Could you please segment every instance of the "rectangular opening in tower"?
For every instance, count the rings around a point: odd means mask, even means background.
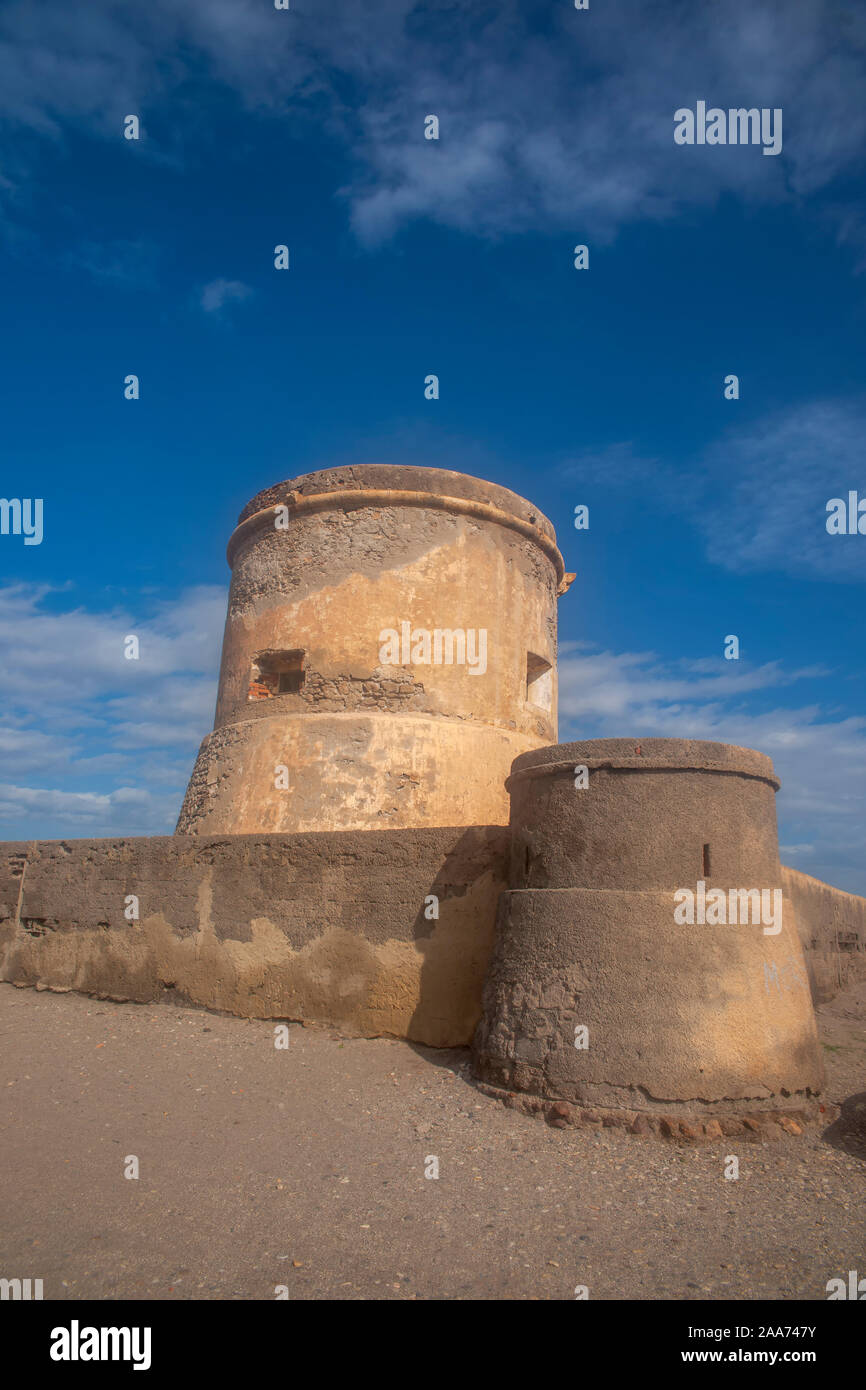
[[[702,861],[703,875],[704,879],[711,877],[711,865],[710,846],[708,842],[703,845],[703,856]]]
[[[526,701],[549,714],[552,708],[553,679],[551,662],[534,653],[528,651],[526,670]]]
[[[304,683],[304,651],[299,649],[284,651],[269,651],[258,654],[252,664],[248,696],[249,701],[273,698],[276,694],[299,693]]]

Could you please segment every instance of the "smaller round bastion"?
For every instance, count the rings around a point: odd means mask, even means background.
[[[774,803],[778,783],[770,758],[752,750],[713,742],[673,739],[606,739],[544,747],[515,758],[509,780],[512,843],[509,888],[500,898],[496,938],[474,1050],[476,1074],[497,1088],[614,1111],[715,1114],[815,1107],[824,1078],[804,959],[791,902],[783,893]]]

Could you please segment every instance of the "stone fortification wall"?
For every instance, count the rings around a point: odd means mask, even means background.
[[[166,837],[7,843],[0,848],[0,980],[142,1002],[173,999],[249,1017],[293,1019],[328,1024],[354,1035],[390,1034],[438,1046],[469,1044],[480,1014],[481,990],[491,948],[497,899],[506,877],[507,831],[484,828],[332,833],[291,836]],[[137,897],[138,920],[127,920],[128,897]]]
[[[798,925],[814,1001],[818,1003],[826,1002],[847,985],[866,978],[866,899],[840,890],[792,868],[783,866],[782,872],[785,891],[792,901]]]

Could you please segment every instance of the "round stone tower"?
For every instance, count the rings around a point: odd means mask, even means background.
[[[232,575],[214,729],[202,743],[176,832],[211,834],[397,828],[507,823],[509,803],[504,784],[514,757],[556,738],[556,600],[569,584],[550,522],[530,503],[501,487],[449,470],[368,464],[302,475],[258,494],[244,510],[227,548]]]
[[[549,747],[517,757],[510,780],[512,845],[510,890],[500,897],[497,938],[484,992],[484,1012],[474,1045],[478,1076],[497,1087],[614,1111],[709,1114],[813,1105],[824,1080],[807,974],[791,901],[783,896],[774,800],[778,785],[770,758],[749,749],[703,741],[609,739]]]

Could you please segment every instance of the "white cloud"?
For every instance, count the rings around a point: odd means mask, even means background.
[[[250,296],[252,292],[249,286],[242,282],[219,278],[210,282],[203,287],[200,297],[200,303],[205,312],[212,314],[219,313],[227,304],[241,302]]]
[[[178,809],[176,798],[168,795],[157,796],[147,788],[119,788],[107,795],[17,786],[12,784],[0,784],[0,826],[9,827],[8,838],[28,839],[70,834],[80,838],[99,838],[115,836],[167,834],[172,832]],[[51,826],[50,836],[42,833],[41,826]]]
[[[38,688],[40,705],[58,703],[73,706],[92,694],[138,695],[165,677],[183,672],[201,675],[215,672],[225,615],[226,591],[216,586],[197,586],[171,601],[142,599],[137,611],[117,607],[103,611],[60,607],[48,589],[22,584],[0,589],[0,648],[15,655],[0,667],[0,694],[7,709],[23,699],[25,710],[32,707],[34,690]],[[124,656],[124,638],[130,634],[139,637],[140,660],[127,660]]]
[[[194,587],[172,600],[142,599],[135,613],[115,607],[101,612],[68,606],[68,594],[22,584],[0,589],[0,649],[15,656],[0,665],[0,752],[6,783],[0,789],[0,817],[6,837],[46,837],[76,829],[83,835],[169,833],[173,827],[199,741],[211,728],[226,600],[223,588]],[[132,632],[140,638],[140,661],[127,661],[123,655],[123,638]]]
[[[560,713],[570,718],[627,716],[632,709],[637,691],[650,709],[663,705],[678,707],[683,702],[730,700],[745,693],[775,688],[824,673],[815,667],[785,672],[778,661],[751,668],[742,663],[701,660],[660,663],[653,653],[620,653],[583,651],[578,657],[569,654],[584,644],[563,644],[560,665]]]

